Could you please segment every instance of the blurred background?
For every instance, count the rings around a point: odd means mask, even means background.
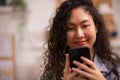
[[[47,35],[48,29],[46,28],[49,24],[49,19],[53,17],[55,14],[55,9],[61,4],[63,0],[0,0],[0,80],[39,80],[39,76],[38,76],[40,72],[40,64],[42,63],[41,58],[44,52],[43,44],[44,44],[47,38]],[[109,35],[110,41],[114,51],[119,53],[120,51],[120,8],[119,10],[120,4],[120,0],[93,0],[95,5],[103,16],[107,25],[107,29],[109,30]]]

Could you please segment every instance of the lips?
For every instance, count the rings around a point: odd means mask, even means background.
[[[82,46],[86,44],[86,41],[77,41],[74,43],[80,46]]]

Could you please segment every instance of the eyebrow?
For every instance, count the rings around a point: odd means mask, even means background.
[[[88,20],[84,20],[81,22],[79,23],[82,24],[86,22],[90,22]]]
[[[84,20],[82,21],[78,24],[82,24],[90,21],[88,21],[88,20]],[[74,22],[69,22],[68,26],[69,25],[77,25],[73,23]]]

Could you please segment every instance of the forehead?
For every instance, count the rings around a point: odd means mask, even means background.
[[[84,20],[90,21],[91,19],[92,21],[92,17],[89,13],[89,12],[84,9],[80,7],[76,8],[71,11],[71,13],[70,17],[69,22],[78,22],[79,21],[80,22]]]

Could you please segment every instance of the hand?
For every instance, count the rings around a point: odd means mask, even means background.
[[[102,74],[94,64],[92,61],[84,57],[81,57],[81,61],[82,59],[83,63],[81,63],[77,61],[73,61],[73,64],[77,66],[77,68],[72,68],[72,71],[79,74],[81,76],[89,79],[90,80],[105,80],[104,76]]]
[[[86,79],[80,76],[77,76],[76,78],[76,76],[78,73],[74,71],[74,72],[71,71],[69,59],[69,54],[66,54],[66,61],[64,73],[64,80],[82,80]]]
[[[90,80],[105,80],[105,78],[104,77],[94,64],[92,61],[84,57],[81,57],[81,60],[83,60],[84,64],[77,61],[73,61],[73,64],[77,66],[77,68],[72,68],[71,70],[70,65],[69,58],[69,54],[66,54],[66,61],[64,75],[64,80],[85,80],[87,78]],[[80,75],[76,77],[77,74],[78,74]],[[89,66],[90,67],[87,66],[88,64]]]

